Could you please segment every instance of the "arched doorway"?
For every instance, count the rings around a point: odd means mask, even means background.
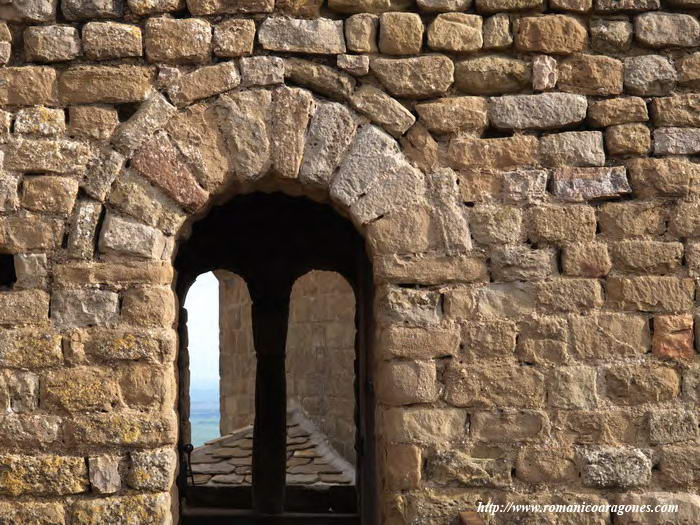
[[[373,396],[370,377],[372,305],[372,273],[362,239],[350,222],[337,215],[329,206],[300,197],[292,197],[279,193],[255,193],[237,197],[226,204],[216,207],[203,219],[193,225],[191,237],[180,247],[175,266],[178,273],[177,290],[181,303],[196,276],[211,270],[225,270],[234,273],[244,280],[250,293],[255,354],[255,416],[252,445],[252,487],[239,487],[235,490],[212,487],[199,487],[190,482],[186,445],[189,438],[187,383],[188,358],[185,309],[180,310],[179,402],[181,455],[179,487],[182,504],[181,522],[189,524],[276,522],[281,523],[374,523],[375,501]],[[338,273],[350,284],[356,300],[355,369],[346,371],[355,376],[356,413],[355,419],[357,480],[350,498],[346,489],[329,484],[307,490],[286,487],[287,395],[285,353],[292,288],[301,276],[318,270]]]

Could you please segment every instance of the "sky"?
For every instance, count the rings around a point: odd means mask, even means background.
[[[218,281],[212,272],[204,274],[200,275],[190,289],[185,300],[185,306],[188,312],[188,330],[190,365],[190,389],[218,389],[219,379],[219,292]]]

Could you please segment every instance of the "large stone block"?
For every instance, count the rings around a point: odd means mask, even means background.
[[[595,408],[598,402],[596,385],[597,379],[596,370],[592,367],[580,366],[558,367],[549,378],[547,401],[550,406],[560,409],[586,409]]]
[[[489,106],[489,118],[493,126],[500,129],[534,129],[539,130],[560,128],[579,123],[586,118],[587,102],[585,96],[560,93],[543,93],[536,95],[511,95],[491,99]]]
[[[340,100],[348,100],[354,90],[356,82],[354,78],[331,67],[307,60],[293,58],[285,60],[285,77],[291,79],[294,83],[299,84],[325,96]]]
[[[603,235],[614,238],[624,238],[651,235],[661,235],[666,229],[666,222],[669,210],[663,205],[651,202],[624,202],[620,203],[607,203],[599,208],[599,222]]]
[[[428,32],[428,44],[432,49],[444,51],[461,53],[477,51],[483,46],[482,25],[482,18],[479,16],[460,13],[448,13],[438,15],[430,26]]]
[[[605,448],[607,449],[592,450],[583,454],[582,481],[585,486],[603,488],[633,488],[647,485],[651,479],[651,461],[648,455],[638,449],[623,449]]]
[[[345,36],[348,50],[355,53],[369,53],[378,51],[378,31],[379,17],[375,15],[367,13],[362,13],[348,17],[345,22]]]
[[[642,122],[647,121],[649,117],[647,107],[644,99],[636,97],[620,97],[615,98],[591,102],[588,109],[588,122],[595,127],[604,127],[632,122]]]
[[[700,128],[659,128],[654,131],[654,153],[657,155],[692,155],[700,153]]]
[[[223,62],[210,66],[202,67],[188,74],[182,75],[168,89],[168,93],[172,101],[178,106],[184,106],[198,100],[231,90],[238,86],[241,81],[240,75],[234,61]]]
[[[528,246],[508,245],[494,250],[491,254],[491,268],[494,281],[536,281],[548,278],[556,273],[556,252],[551,249],[532,249]]]
[[[415,108],[422,123],[430,130],[437,133],[455,133],[459,131],[469,131],[480,132],[487,127],[488,123],[486,99],[481,97],[447,97],[433,101],[417,104]]]
[[[505,443],[531,441],[542,437],[549,430],[549,421],[544,413],[531,410],[518,410],[505,408],[492,412],[475,412],[470,419],[471,426],[470,431],[472,438],[478,442],[491,443]]]
[[[537,283],[536,287],[537,299],[540,308],[550,312],[577,312],[599,308],[604,304],[602,289],[599,282],[593,279],[561,279]]]
[[[64,327],[75,327],[106,324],[115,322],[118,316],[119,302],[118,295],[114,292],[96,289],[71,289],[69,290],[59,290],[53,293],[51,303],[51,318],[58,325]]]
[[[111,107],[99,106],[69,106],[68,132],[70,136],[92,138],[98,140],[105,140],[111,137],[112,133],[119,123],[118,115],[116,109]]]
[[[653,119],[656,126],[660,127],[665,126],[696,127],[700,127],[700,94],[688,93],[667,97],[657,98],[653,99],[651,104]]]
[[[563,200],[567,201],[578,202],[603,198],[612,198],[631,193],[632,189],[628,182],[626,171],[624,167],[604,168],[559,168],[554,171],[551,180],[553,194]]]
[[[41,397],[43,406],[50,410],[64,410],[70,412],[77,412],[94,410],[106,412],[119,403],[120,393],[113,373],[109,370],[91,367],[73,367],[48,373],[43,379]]]
[[[623,124],[609,127],[605,131],[605,140],[608,151],[610,155],[644,155],[648,154],[651,148],[651,134],[649,128],[640,122],[635,124]]]
[[[661,410],[657,411],[650,411],[648,415],[649,431],[650,441],[655,444],[666,444],[684,441],[690,441],[696,439],[698,432],[698,423],[692,412],[681,410]]]
[[[667,95],[674,89],[677,79],[677,74],[675,69],[669,60],[665,57],[658,55],[648,55],[642,56],[626,58],[624,64],[625,71],[624,76],[624,84],[627,91],[633,94],[643,96],[656,96]]]
[[[603,166],[605,162],[605,153],[603,145],[603,135],[599,132],[586,131],[588,132],[570,132],[546,135],[540,139],[540,152],[544,166]]]
[[[382,90],[369,85],[364,85],[354,92],[351,98],[352,105],[361,113],[390,133],[395,136],[401,136],[414,124],[415,118],[412,113],[396,100],[385,94]]]
[[[74,66],[62,72],[58,82],[58,89],[61,100],[68,104],[119,103],[126,103],[139,102],[145,100],[151,90],[151,83],[153,79],[153,70],[147,67],[134,65],[121,65],[119,66]]]
[[[25,54],[26,60],[30,62],[56,62],[69,61],[78,57],[81,51],[80,38],[77,29],[69,26],[33,26],[26,29],[23,34]]]
[[[113,253],[150,258],[159,258],[163,256],[166,245],[166,240],[162,232],[152,227],[109,213],[103,223],[98,246],[102,253]]]
[[[649,403],[656,403],[669,401],[677,398],[680,392],[680,380],[677,372],[669,367],[657,365],[632,365],[625,367],[612,367],[605,370],[605,395],[615,404],[626,406],[631,406]]]
[[[0,324],[27,324],[39,322],[46,322],[48,319],[49,305],[49,297],[46,292],[39,290],[27,290],[25,291],[0,292]]]
[[[172,292],[169,288],[152,286],[150,287],[135,288],[127,291],[124,295],[122,310],[122,316],[123,320],[133,325],[140,326],[149,326],[168,327],[173,324],[176,315],[175,308],[175,299]]]
[[[274,8],[274,0],[186,0],[189,11],[194,15],[232,14],[265,13],[271,13]]]
[[[39,406],[39,377],[33,373],[14,370],[8,370],[0,373],[0,411],[5,414],[23,413],[36,411]],[[0,487],[0,493],[3,491]]]
[[[65,509],[62,503],[48,503],[37,501],[27,501],[23,502],[14,501],[0,503],[0,520],[6,521],[9,524],[40,525],[65,525]]]
[[[679,243],[652,241],[642,241],[630,240],[615,243],[611,245],[611,251],[614,267],[624,273],[665,274],[672,273],[680,267],[683,254],[683,245]]]
[[[61,0],[61,10],[66,19],[71,20],[97,19],[108,18],[117,18],[122,16],[123,12],[124,4],[123,0]]]
[[[436,401],[439,394],[436,367],[433,361],[392,361],[380,365],[376,381],[377,397],[379,402],[390,405],[405,405],[417,403],[428,403]]]
[[[230,19],[218,24],[214,28],[213,45],[213,51],[216,56],[221,57],[234,57],[252,54],[256,32],[255,22],[253,20],[241,19]]]
[[[442,314],[439,294],[428,290],[417,290],[388,287],[378,292],[376,299],[375,298],[378,318],[388,324],[396,321],[400,321],[416,326],[424,326],[438,323]]]
[[[421,449],[413,445],[392,445],[387,447],[387,454],[386,481],[388,486],[393,490],[413,489],[418,488],[421,479],[422,465],[422,456]]]
[[[454,65],[448,57],[440,55],[427,55],[419,57],[397,59],[381,58],[375,58],[371,60],[370,65],[371,70],[390,93],[396,96],[410,98],[426,98],[443,94],[450,88],[454,80]]]
[[[162,128],[177,111],[160,93],[155,93],[140,105],[137,111],[125,122],[119,125],[112,137],[111,141],[119,151],[126,155],[131,155],[135,151],[158,130]]]
[[[63,363],[63,355],[61,345],[61,336],[41,330],[29,329],[21,329],[19,330],[5,330],[5,334],[0,344],[0,359],[4,367],[17,368],[37,368],[57,366]]]
[[[140,411],[122,411],[124,412],[96,413],[74,417],[67,426],[67,434],[70,443],[82,446],[90,445],[109,446],[139,446],[144,447],[174,444],[177,438],[177,424],[173,417],[157,414],[146,414]],[[104,522],[95,522],[96,525]]]
[[[423,43],[423,34],[424,30],[423,23],[419,15],[412,13],[389,12],[382,14],[380,18],[379,49],[382,53],[392,55],[412,55],[419,54]]]
[[[82,493],[88,490],[88,478],[87,467],[83,457],[46,455],[42,456],[12,455],[0,455],[0,470],[4,473],[0,478],[0,494],[17,497],[22,495],[49,496],[69,495]]]
[[[581,360],[612,360],[620,358],[637,358],[647,353],[650,347],[649,325],[643,317],[638,315],[605,313],[588,316],[575,316],[571,318],[572,350],[574,357]]]
[[[515,474],[518,479],[530,483],[571,483],[578,475],[573,453],[570,449],[532,446],[520,448],[515,466]]]
[[[176,64],[181,63],[200,63],[207,62],[211,56],[212,38],[212,31],[208,22],[200,19],[175,19],[163,17],[153,17],[146,22],[144,36],[146,57],[151,62]]]
[[[155,450],[138,452],[132,452],[130,455],[130,467],[127,479],[127,482],[130,487],[138,490],[159,491],[166,491],[170,490],[172,486],[177,465],[177,456],[175,452],[172,448],[164,448]]]
[[[478,205],[473,208],[469,215],[470,225],[470,230],[474,238],[478,243],[487,244],[514,243],[520,240],[522,233],[522,211],[518,208],[506,206]]]
[[[587,45],[588,36],[586,28],[574,17],[563,15],[550,15],[541,17],[525,17],[521,19],[515,36],[515,44],[518,49],[530,52],[539,52],[549,54],[569,54],[582,51]]]
[[[50,22],[55,20],[58,4],[58,0],[26,0],[19,2],[7,3],[0,5],[0,18],[10,21],[31,22]]]
[[[694,357],[695,353],[693,331],[693,317],[689,314],[684,314],[680,315],[662,315],[654,317],[654,332],[652,342],[652,352],[657,356],[663,359],[690,359]]]
[[[390,408],[380,412],[379,417],[385,438],[391,442],[413,442],[445,445],[445,443],[462,438],[466,435],[466,413],[462,410],[451,408]]]
[[[450,328],[446,329],[440,328],[418,328],[395,325],[382,329],[378,337],[378,347],[380,356],[385,359],[393,358],[410,359],[428,359],[442,356],[455,355],[459,349],[460,339],[458,330]]]
[[[65,120],[65,113],[63,109],[52,109],[41,106],[22,109],[17,112],[15,119],[15,133],[19,133],[48,136],[65,133],[66,129]]]
[[[636,37],[643,45],[654,48],[677,47],[689,47],[698,45],[700,41],[700,24],[694,16],[674,13],[645,13],[636,17],[634,21]]]
[[[595,237],[596,224],[595,210],[589,206],[579,205],[562,206],[552,205],[532,208],[530,212],[530,225],[531,229],[530,238],[537,242],[568,242],[574,239],[580,241],[591,240]]]
[[[590,95],[616,95],[623,92],[623,65],[621,61],[613,58],[598,55],[578,54],[561,62],[558,66],[558,86],[562,91]]]
[[[55,69],[42,66],[27,66],[23,67],[10,67],[0,69],[0,104],[7,105],[52,105],[57,103],[57,74]]]
[[[100,456],[93,456],[88,458],[88,465],[90,482],[92,490],[99,494],[112,494],[120,490],[122,484],[119,469],[119,457],[108,455],[102,455]]]
[[[676,158],[635,158],[627,162],[632,187],[636,196],[643,198],[668,197],[685,197],[689,192],[691,181],[696,180],[700,172],[700,168],[684,159]]]
[[[483,487],[500,488],[509,487],[511,483],[510,475],[511,467],[509,462],[503,459],[479,458],[473,458],[460,450],[451,450],[439,454],[427,460],[427,475],[431,481],[440,485],[455,485],[470,487]]]
[[[496,95],[520,91],[531,84],[531,66],[527,62],[513,58],[494,55],[472,58],[458,62],[455,67],[455,85],[458,90],[464,93],[478,95]]]
[[[626,310],[636,310],[649,312],[666,311],[670,312],[688,310],[693,307],[694,285],[692,279],[664,276],[655,277],[650,276],[646,277],[609,277],[606,288],[609,305]]]
[[[264,49],[282,52],[294,52],[312,54],[336,54],[345,53],[346,49],[343,28],[343,22],[324,18],[318,18],[310,20],[296,19],[281,17],[269,17],[262,23],[258,32],[258,40]]]
[[[73,504],[70,511],[71,523],[78,525],[99,525],[109,523],[115,525],[128,525],[135,522],[141,525],[161,525],[168,522],[171,514],[169,493],[158,493],[156,494],[140,494],[88,500],[76,500]]]
[[[127,0],[128,8],[135,14],[140,16],[154,14],[176,11],[184,8],[185,0]]]
[[[516,135],[512,137],[485,139],[481,139],[465,135],[460,135],[450,140],[447,153],[447,158],[451,166],[456,169],[510,170],[519,168],[537,166],[539,162],[538,157],[538,138],[527,135]]]

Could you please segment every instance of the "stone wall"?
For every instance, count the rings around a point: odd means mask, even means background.
[[[245,281],[236,275],[226,271],[217,271],[216,275],[219,281],[219,328],[220,344],[219,348],[220,392],[220,433],[224,435],[253,424],[255,412],[255,385],[256,361],[253,341],[250,296]]]
[[[290,317],[287,347],[287,386],[288,398],[298,403],[341,455],[351,463],[355,463],[355,352],[355,298],[352,288],[338,273],[314,271],[302,277],[295,283],[290,304]]]
[[[178,421],[175,398],[177,313],[171,257],[192,223],[214,204],[243,192],[277,190],[321,199],[352,220],[367,240],[376,282],[374,387],[377,393],[379,498],[382,524],[454,523],[459,513],[474,523],[475,501],[538,503],[574,502],[680,503],[679,516],[615,515],[615,523],[693,522],[700,511],[697,407],[700,379],[694,327],[700,239],[700,28],[693,0],[439,0],[3,0],[0,9],[0,129],[0,252],[13,255],[17,281],[0,295],[0,447],[0,520],[16,523],[170,523]],[[503,514],[487,520],[506,524],[517,518]],[[527,520],[557,522],[558,517],[538,515]],[[609,524],[610,513],[591,518]]]

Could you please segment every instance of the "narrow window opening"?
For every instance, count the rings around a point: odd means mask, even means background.
[[[0,254],[0,288],[11,288],[17,280],[14,261],[14,256],[7,254]]]

